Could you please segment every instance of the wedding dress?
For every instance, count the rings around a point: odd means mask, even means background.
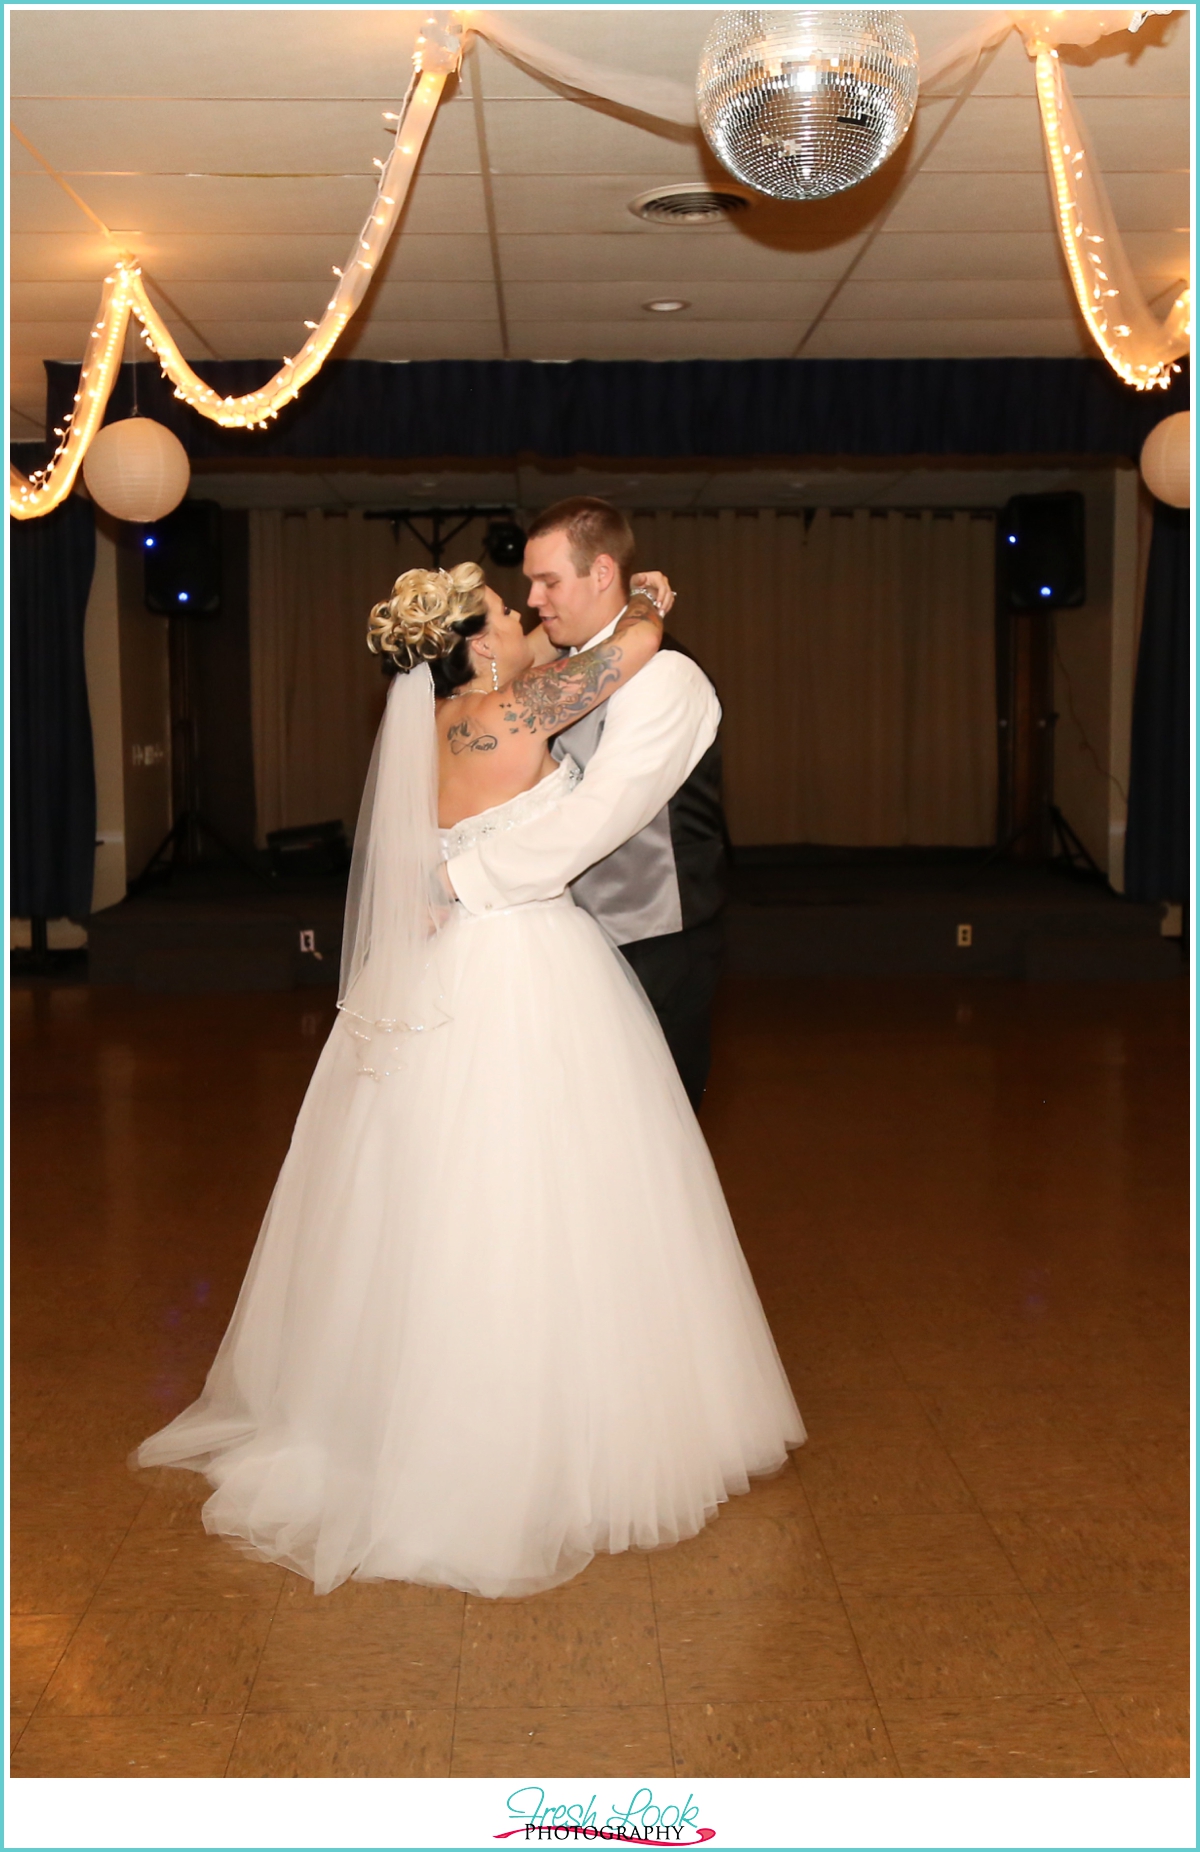
[[[454,1586],[485,1597],[526,1595],[569,1580],[598,1552],[662,1546],[696,1534],[727,1498],[780,1467],[805,1432],[724,1201],[714,1166],[653,1012],[622,957],[570,895],[473,916],[457,903],[437,942],[441,1019],[426,1031],[391,1037],[387,1070],[365,1071],[361,1046],[339,1016],[315,1069],[230,1325],[199,1400],[136,1450],[135,1464],[203,1470],[214,1487],[202,1522],[258,1557],[296,1569],[323,1594],[351,1576]],[[533,789],[440,833],[445,856],[566,800],[580,772],[569,758]]]

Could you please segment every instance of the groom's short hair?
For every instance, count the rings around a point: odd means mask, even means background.
[[[576,496],[559,501],[539,514],[528,529],[527,538],[531,540],[561,531],[566,535],[573,563],[580,577],[588,573],[598,555],[607,553],[614,560],[623,590],[627,595],[635,556],[635,541],[632,526],[623,513],[603,499],[587,496]]]

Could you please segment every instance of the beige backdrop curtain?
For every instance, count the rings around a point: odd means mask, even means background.
[[[386,690],[379,659],[365,648],[370,606],[389,595],[395,578],[410,567],[430,564],[427,550],[403,527],[397,539],[388,521],[367,519],[358,511],[342,515],[255,510],[250,515],[250,614],[252,719],[258,841],[277,828],[341,819],[351,836]],[[481,558],[485,522],[477,519],[453,542],[445,563]],[[491,571],[489,577],[504,597],[521,600],[524,582],[518,573]]]
[[[822,511],[807,518],[800,512],[655,513],[635,516],[640,563],[665,568],[679,593],[671,628],[712,674],[723,702],[727,809],[735,844],[809,843],[848,846],[981,845],[994,841],[996,792],[993,529],[990,516]],[[273,510],[251,512],[251,625],[252,703],[259,842],[274,828],[341,818],[351,833],[384,693],[378,662],[365,648],[366,614],[402,570],[429,560],[414,536],[361,515],[288,514]],[[445,563],[482,556],[484,521],[476,521],[449,548]],[[523,606],[524,582],[518,570],[489,570],[489,578],[510,602]]]
[[[994,841],[996,818],[993,519],[973,514],[820,512],[653,513],[636,517],[639,559],[666,569],[679,595],[670,628],[697,655],[717,684],[724,710],[726,800],[732,839],[740,844],[808,843],[847,846],[976,846]]]

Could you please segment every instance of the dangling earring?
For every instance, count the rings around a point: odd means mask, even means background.
[[[491,660],[491,670],[493,686],[493,691],[498,693],[500,685],[497,663],[494,657]]]

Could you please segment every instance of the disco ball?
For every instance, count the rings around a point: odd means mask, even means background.
[[[919,80],[917,46],[900,13],[893,10],[761,9],[737,8],[720,13],[704,44],[697,80],[698,114],[706,139],[723,165],[733,176],[771,197],[793,200],[823,199],[857,184],[877,169],[896,149],[909,127],[916,105]]]

